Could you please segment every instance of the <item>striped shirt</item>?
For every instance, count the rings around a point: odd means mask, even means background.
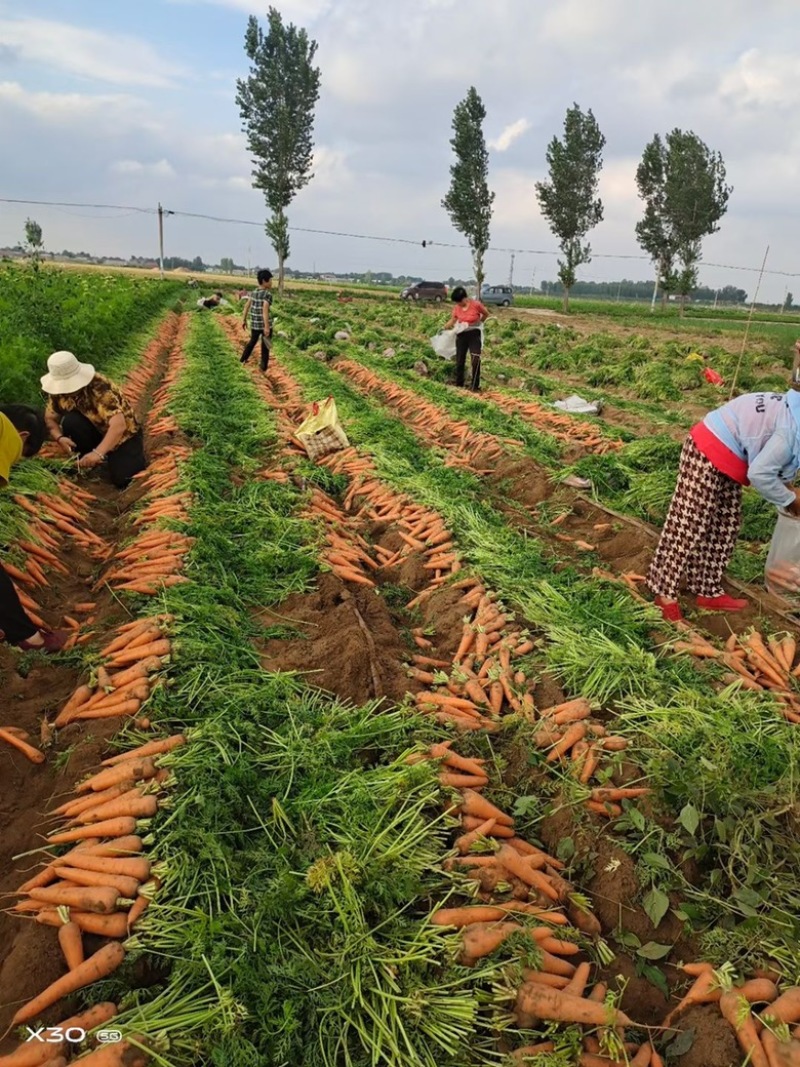
[[[258,288],[250,294],[250,325],[252,330],[263,330],[265,326],[264,308],[265,304],[269,312],[273,299],[273,293],[267,289]]]

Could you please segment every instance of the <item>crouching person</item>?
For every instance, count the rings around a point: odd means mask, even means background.
[[[48,432],[66,454],[77,453],[79,470],[89,470],[106,463],[111,482],[118,488],[125,488],[134,476],[147,467],[142,432],[132,408],[117,386],[96,371],[92,365],[79,362],[72,352],[61,351],[51,355],[48,360],[48,373],[41,378],[42,388],[49,396],[45,417]]]

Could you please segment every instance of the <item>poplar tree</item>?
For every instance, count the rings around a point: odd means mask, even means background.
[[[603,218],[603,205],[597,194],[605,140],[591,110],[584,114],[576,103],[566,111],[563,139],[554,136],[548,147],[546,156],[549,169],[549,180],[536,183],[536,192],[541,210],[557,240],[564,258],[558,260],[558,276],[564,288],[564,311],[569,309],[569,294],[576,280],[576,271],[580,265],[591,261],[591,247],[585,240],[586,236]]]
[[[471,251],[479,296],[484,278],[483,260],[489,245],[492,208],[495,194],[488,188],[488,153],[483,132],[483,123],[487,113],[481,99],[474,87],[470,87],[465,99],[455,107],[452,123],[453,136],[450,142],[456,158],[450,169],[451,181],[450,188],[442,203],[456,229],[466,237]]]
[[[238,79],[236,99],[253,164],[253,187],[263,191],[271,215],[265,225],[265,231],[275,250],[278,261],[278,288],[283,291],[284,267],[290,251],[288,220],[286,210],[296,195],[312,179],[314,113],[319,94],[320,70],[313,65],[317,49],[317,41],[310,40],[305,29],[284,23],[278,9],[269,7],[266,34],[255,16],[250,16],[245,37],[245,51],[251,63],[248,78]]]

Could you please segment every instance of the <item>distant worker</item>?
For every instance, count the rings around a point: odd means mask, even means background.
[[[11,578],[0,563],[0,641],[4,640],[24,651],[38,650],[48,653],[58,652],[66,642],[68,635],[65,631],[50,631],[40,627],[29,618],[22,605]],[[0,409],[0,487],[7,487],[11,468],[20,458],[34,456],[39,452],[45,435],[45,425],[42,413],[24,405],[8,405]]]
[[[198,310],[208,309],[212,309],[224,302],[222,292],[217,291],[212,296],[198,299],[197,304]]]
[[[50,396],[44,415],[49,434],[66,454],[77,453],[79,470],[90,470],[106,463],[110,479],[117,488],[125,488],[134,476],[147,467],[142,432],[132,408],[117,386],[96,371],[91,364],[79,362],[73,353],[61,350],[48,358],[48,373],[41,378],[42,388]]]
[[[353,297],[345,294],[340,290],[337,294],[337,299],[339,303],[349,303],[353,301]]]
[[[243,351],[240,361],[243,365],[248,361],[260,339],[260,367],[262,374],[267,372],[270,356],[270,344],[272,336],[271,309],[273,297],[271,290],[273,276],[270,270],[264,269],[257,273],[258,288],[251,293],[244,307],[242,328],[247,330],[249,313],[250,337]]]
[[[490,315],[487,309],[480,301],[469,298],[467,292],[461,285],[452,290],[451,299],[454,304],[453,314],[443,329],[448,330],[455,328],[456,334],[456,385],[463,387],[465,383],[466,352],[471,353],[471,380],[470,389],[476,392],[480,391],[480,382],[482,347],[482,325]]]
[[[676,487],[646,581],[665,620],[678,622],[683,618],[677,596],[683,577],[701,609],[734,612],[743,610],[748,602],[724,593],[723,576],[732,556],[741,523],[742,486],[750,485],[767,501],[793,515],[800,516],[800,490],[789,487],[800,467],[800,392],[791,389],[786,393],[762,393],[744,394],[713,411],[693,427],[683,444]],[[785,589],[792,589],[792,575],[774,575]]]

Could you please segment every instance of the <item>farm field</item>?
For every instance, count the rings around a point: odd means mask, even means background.
[[[327,294],[298,290],[276,299],[274,357],[267,376],[237,361],[243,335],[236,315],[186,312],[168,287],[119,338],[97,342],[143,418],[152,465],[121,495],[97,477],[78,479],[50,455],[18,465],[0,502],[3,558],[33,612],[74,629],[72,649],[53,659],[0,647],[5,690],[0,728],[2,889],[8,903],[0,923],[0,1064],[318,1065],[616,1067],[743,1067],[751,1050],[776,1058],[797,1025],[800,727],[796,619],[762,589],[763,557],[774,517],[750,497],[734,574],[750,605],[737,617],[692,614],[685,633],[664,627],[640,585],[672,487],[682,432],[720,397],[688,356],[699,350],[729,380],[739,356],[735,331],[676,333],[675,321],[630,326],[615,319],[538,321],[516,310],[489,320],[483,394],[456,393],[428,343],[446,313],[363,296],[344,306]],[[350,446],[312,463],[293,437],[311,403],[334,396]],[[785,388],[792,345],[763,329],[742,359],[740,387]],[[92,1051],[93,1041],[24,1042],[26,1031],[67,1022],[77,1033],[119,1030],[123,1041]],[[603,418],[562,416],[547,402],[575,391],[607,401]],[[90,306],[102,307],[109,282],[92,274],[80,278]],[[36,382],[41,356],[18,362],[25,381]],[[90,964],[64,960],[70,935]],[[564,483],[570,473],[592,480],[586,491]]]

